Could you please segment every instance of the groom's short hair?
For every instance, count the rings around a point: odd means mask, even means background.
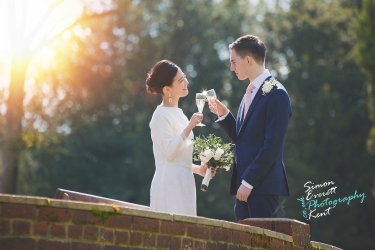
[[[266,52],[266,48],[264,44],[260,39],[259,37],[251,35],[246,35],[239,38],[235,41],[229,45],[229,49],[232,50],[234,49],[237,54],[238,55],[242,58],[244,58],[247,56],[251,56],[257,63],[262,64],[265,62]]]

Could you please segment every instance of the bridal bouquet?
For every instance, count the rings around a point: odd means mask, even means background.
[[[211,178],[211,172],[210,168],[225,169],[228,171],[230,170],[230,166],[233,161],[233,151],[234,145],[231,143],[224,143],[220,137],[216,137],[214,134],[211,134],[207,137],[199,136],[193,140],[193,159],[196,161],[200,161],[207,164],[209,167],[206,172],[205,176],[202,182],[201,189],[202,191],[206,191],[208,187],[209,182]]]

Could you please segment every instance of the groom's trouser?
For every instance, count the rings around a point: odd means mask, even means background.
[[[271,195],[262,195],[250,194],[246,203],[237,199],[235,201],[234,211],[237,222],[244,219],[249,218],[270,218],[271,216],[277,208],[279,203],[278,200],[279,196]]]

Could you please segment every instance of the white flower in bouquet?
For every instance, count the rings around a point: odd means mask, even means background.
[[[200,136],[196,137],[193,141],[194,145],[193,152],[193,158],[195,161],[199,161],[206,163],[209,168],[207,170],[201,186],[201,191],[206,191],[211,177],[211,168],[230,170],[230,166],[233,161],[233,153],[234,145],[231,143],[223,143],[222,139],[212,134],[208,136]]]
[[[226,166],[230,166],[233,161],[233,153],[234,145],[231,143],[223,143],[222,139],[212,134],[206,137],[202,136],[196,137],[193,141],[194,148],[193,149],[193,157],[195,161],[199,161],[206,163],[209,167],[218,168],[223,168]]]
[[[224,150],[220,148],[219,147],[216,151],[214,156],[213,156],[215,160],[220,160],[221,157],[224,152]]]
[[[209,160],[214,156],[214,154],[211,149],[206,149],[201,155],[200,153],[200,158],[202,162],[206,163],[210,161]]]

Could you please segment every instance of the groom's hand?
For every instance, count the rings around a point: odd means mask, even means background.
[[[225,105],[215,98],[214,98],[210,100],[211,101],[205,100],[207,101],[211,112],[219,116],[220,117],[226,115],[229,111],[227,107]]]
[[[247,200],[252,190],[252,189],[245,187],[242,183],[238,190],[236,196],[237,199],[241,201],[247,202]]]

